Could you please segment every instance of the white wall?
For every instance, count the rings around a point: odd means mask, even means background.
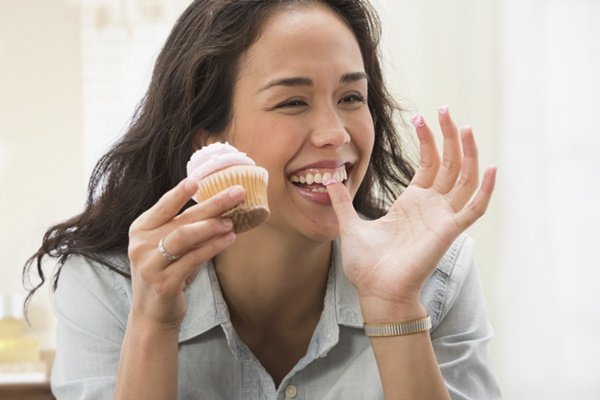
[[[562,0],[532,1],[506,0],[502,6],[503,104],[501,135],[501,162],[505,171],[500,180],[502,213],[499,248],[500,258],[498,280],[492,295],[502,307],[498,317],[498,359],[506,386],[507,399],[597,399],[600,388],[597,365],[600,358],[600,348],[597,344],[600,327],[600,271],[597,253],[600,240],[600,131],[597,118],[600,107],[600,53],[597,41],[600,36],[600,3],[595,0]]]
[[[25,260],[36,251],[47,228],[81,211],[85,200],[87,180],[95,161],[106,149],[109,143],[122,131],[144,91],[154,57],[172,24],[187,1],[171,0],[158,9],[151,0],[133,8],[132,1],[22,0],[2,0],[0,4],[0,187],[5,188],[0,196],[0,249],[4,257],[0,267],[0,294],[26,294],[21,284],[21,270]],[[53,347],[55,322],[49,305],[47,285],[35,295],[31,304],[29,333],[38,336],[44,349]],[[54,262],[49,259],[45,264],[46,274],[51,276]]]
[[[0,266],[0,292],[7,294],[25,293],[20,284],[20,272],[25,260],[39,247],[41,237],[48,226],[66,218],[80,210],[83,203],[82,136],[81,69],[79,38],[79,8],[71,2],[55,0],[5,0],[0,2],[0,185],[1,189],[0,200],[0,252],[2,259]],[[44,347],[53,344],[53,323],[48,306],[47,294],[42,292],[36,297],[31,309],[31,319],[37,332],[45,332],[41,336]]]

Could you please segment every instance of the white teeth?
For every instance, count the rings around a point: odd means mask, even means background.
[[[327,191],[328,190],[324,187],[320,187],[316,188],[312,188],[311,191],[317,193],[326,193]]]
[[[332,179],[338,182],[342,182],[347,180],[347,172],[345,167],[338,167],[335,171],[322,173],[318,172],[306,173],[305,175],[301,174],[297,175],[291,175],[289,179],[293,183],[305,184],[309,185],[316,184],[323,184],[329,180]]]

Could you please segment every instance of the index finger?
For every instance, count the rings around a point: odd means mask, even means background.
[[[164,194],[154,205],[139,216],[132,225],[135,225],[144,229],[153,229],[162,225],[174,218],[183,207],[191,198],[197,189],[197,184],[192,180],[186,178],[173,188]]]
[[[324,183],[327,189],[333,208],[338,220],[340,231],[342,231],[354,220],[359,218],[352,204],[352,199],[348,190],[344,184],[331,180]]]

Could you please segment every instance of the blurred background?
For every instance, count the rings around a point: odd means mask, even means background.
[[[506,399],[597,399],[600,387],[597,365],[600,360],[600,264],[597,250],[600,243],[600,143],[598,123],[600,112],[600,3],[596,0],[375,0],[383,22],[384,38],[382,45],[386,75],[392,91],[410,114],[418,110],[435,126],[436,108],[447,103],[458,125],[472,125],[480,148],[482,168],[493,163],[499,167],[496,193],[487,215],[469,232],[477,240],[477,253],[490,319],[496,334],[489,350]],[[96,160],[123,131],[147,85],[153,61],[177,16],[189,2],[181,0],[0,0],[0,255],[0,296],[22,297],[21,269],[26,259],[38,248],[43,234],[49,226],[81,211],[88,177]],[[47,289],[36,294],[30,309],[31,326],[26,327],[26,335],[36,338],[44,351],[54,349],[54,323]],[[406,131],[406,142],[412,144],[411,131]],[[46,272],[51,275],[53,263],[47,263]]]

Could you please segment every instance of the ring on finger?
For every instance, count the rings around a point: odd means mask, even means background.
[[[174,255],[167,251],[164,244],[166,238],[164,236],[159,242],[158,247],[159,253],[169,261],[171,262],[175,261],[180,258],[180,255]]]

